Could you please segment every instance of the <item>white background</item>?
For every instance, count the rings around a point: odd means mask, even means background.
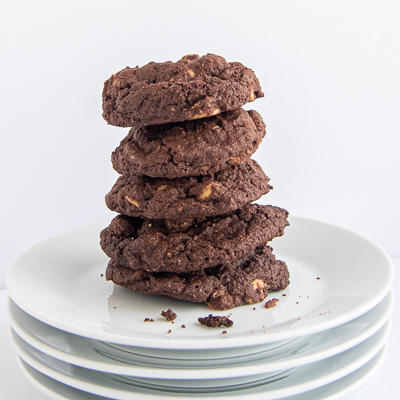
[[[1,154],[1,246],[0,287],[4,287],[6,270],[21,252],[38,242],[63,231],[102,220],[106,223],[115,215],[104,205],[104,197],[118,177],[110,163],[111,153],[129,130],[108,126],[101,116],[101,95],[103,82],[116,72],[127,66],[143,65],[150,61],[175,61],[187,53],[214,53],[252,68],[259,78],[266,97],[244,107],[259,110],[267,125],[267,135],[255,157],[270,178],[275,189],[260,202],[285,207],[290,213],[334,223],[358,232],[381,245],[392,256],[400,256],[400,191],[399,187],[400,109],[400,3],[396,1],[178,1],[25,1],[2,2],[0,17],[1,58],[0,71]]]

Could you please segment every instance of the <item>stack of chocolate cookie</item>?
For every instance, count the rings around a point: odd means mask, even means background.
[[[250,159],[265,135],[265,126],[260,115],[255,111],[246,111],[240,108],[246,103],[263,96],[258,80],[251,70],[236,62],[229,63],[219,56],[209,54],[205,56],[189,55],[176,62],[156,63],[152,62],[143,67],[127,68],[117,73],[105,82],[103,93],[103,116],[109,124],[124,127],[133,127],[112,155],[113,168],[121,175],[106,197],[106,206],[120,214],[101,233],[101,247],[111,259],[106,272],[106,278],[121,286],[147,294],[168,296],[193,302],[205,302],[213,309],[228,309],[236,306],[263,301],[269,291],[284,289],[289,283],[289,274],[285,263],[275,259],[267,242],[283,234],[287,221],[288,212],[278,207],[250,204],[271,190],[268,178],[256,161]]]

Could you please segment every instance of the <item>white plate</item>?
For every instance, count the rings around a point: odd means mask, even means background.
[[[243,400],[268,399],[275,399],[302,393],[333,382],[353,372],[367,363],[381,350],[385,343],[390,329],[390,320],[380,331],[359,345],[345,352],[328,359],[293,369],[274,378],[265,378],[261,375],[253,376],[245,382],[243,378],[216,380],[171,380],[141,379],[112,374],[107,374],[74,366],[51,357],[33,348],[12,332],[10,338],[19,356],[32,367],[50,377],[75,388],[91,393],[121,400],[129,400],[133,397],[137,400],[159,400],[161,395],[163,398],[179,396],[180,400],[189,400],[194,395],[204,398],[239,398]]]
[[[159,354],[144,356],[135,352],[141,348],[126,347],[124,351],[115,348],[109,344],[81,337],[56,329],[33,318],[20,309],[10,299],[7,304],[10,323],[15,332],[25,341],[37,349],[53,357],[69,363],[90,369],[117,374],[148,378],[171,379],[208,379],[237,377],[284,370],[318,361],[347,350],[365,340],[378,331],[388,319],[393,309],[394,298],[392,291],[385,299],[369,312],[358,318],[340,326],[326,331],[302,337],[276,349],[270,349],[247,355],[235,355],[235,349],[229,349],[222,352],[221,359],[207,359],[207,351],[201,350],[197,353],[205,353],[202,361],[198,356],[196,360],[180,359],[180,354],[188,351],[158,350]],[[163,357],[168,352],[176,356],[174,360],[171,355]]]
[[[275,308],[265,309],[262,304],[242,306],[225,312],[212,312],[218,315],[230,314],[234,324],[224,336],[220,329],[211,329],[200,325],[196,318],[206,316],[212,311],[205,305],[190,303],[163,297],[146,296],[114,285],[103,277],[108,259],[99,248],[99,232],[107,224],[98,224],[62,234],[35,246],[19,257],[8,271],[7,286],[9,294],[19,307],[34,317],[57,328],[86,337],[120,344],[154,348],[175,349],[206,349],[250,346],[284,340],[325,330],[347,322],[367,312],[381,301],[390,290],[394,273],[392,261],[380,247],[355,233],[339,227],[316,221],[292,216],[284,237],[272,242],[277,257],[286,261],[291,272],[291,284],[285,292],[269,294],[268,299],[275,297],[281,300]],[[173,325],[162,318],[160,312],[171,307],[178,315]],[[143,322],[146,317],[156,319],[153,323]]]
[[[131,362],[135,359],[142,366],[151,365],[173,368],[177,361],[180,367],[184,366],[197,365],[207,366],[207,362],[211,364],[228,364],[239,360],[243,362],[250,356],[272,349],[279,348],[288,343],[292,342],[297,339],[292,339],[253,346],[230,348],[194,350],[173,350],[157,349],[122,345],[90,339],[63,331],[46,324],[29,315],[16,305],[9,297],[6,305],[9,320],[15,331],[26,341],[34,347],[52,356],[74,364],[90,368],[89,364],[93,362],[93,369],[98,369],[104,372],[111,372],[97,367],[96,363],[104,363],[109,358],[114,359],[118,365],[118,357],[124,364],[128,356]],[[83,361],[88,364],[83,366],[79,360]]]
[[[288,397],[282,398],[282,400],[334,400],[338,399],[354,390],[371,377],[374,372],[382,365],[386,351],[385,347],[370,361],[365,365],[354,372],[334,382],[319,388],[309,391],[305,393]],[[109,400],[109,398],[92,394],[61,383],[45,375],[34,369],[20,359],[18,359],[20,367],[26,377],[36,388],[53,400]]]

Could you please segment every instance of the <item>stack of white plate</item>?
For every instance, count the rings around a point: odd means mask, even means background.
[[[274,298],[280,300],[275,307],[266,309],[263,303],[243,306],[223,312],[211,310],[204,304],[194,304],[168,298],[147,296],[124,289],[105,281],[104,274],[108,260],[99,247],[99,232],[107,223],[93,225],[60,235],[39,244],[20,256],[10,269],[7,278],[10,336],[24,373],[33,384],[52,399],[114,399],[157,400],[178,397],[182,399],[204,398],[269,399],[336,399],[358,386],[379,366],[383,359],[385,345],[390,329],[390,316],[393,306],[392,284],[394,272],[391,260],[381,248],[363,237],[337,226],[292,216],[284,237],[273,241],[274,252],[278,258],[286,261],[291,274],[291,284],[286,290],[270,294],[266,300]],[[210,328],[200,325],[196,319],[210,315],[228,315],[235,324],[230,328]],[[159,315],[170,307],[178,316],[172,323]],[[144,322],[147,317],[154,322]]]

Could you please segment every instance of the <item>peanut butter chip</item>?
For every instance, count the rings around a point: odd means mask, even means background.
[[[192,70],[188,69],[190,70],[187,70],[188,74],[192,77],[196,76],[195,75],[195,74]]]
[[[196,119],[203,118],[208,116],[207,113],[203,112],[198,114],[193,115],[192,119]]]
[[[198,196],[197,197],[198,200],[205,200],[209,198],[211,196],[212,192],[212,183],[211,183],[206,186],[205,187],[202,193]]]
[[[221,112],[220,109],[216,108],[218,109],[214,109],[214,111],[212,113],[213,116],[219,114]]]
[[[238,165],[243,162],[247,160],[247,158],[243,158],[234,156],[235,157],[230,157],[230,160],[231,164],[236,165]]]
[[[266,285],[266,283],[260,279],[254,279],[256,280],[252,281],[252,285],[255,290],[259,289],[263,290]]]
[[[168,187],[168,185],[162,185],[156,190],[166,190]]]
[[[251,87],[250,90],[250,101],[254,101],[256,98],[255,96],[253,87]]]
[[[120,82],[118,78],[117,80],[115,74],[113,74],[112,77],[113,79],[112,86],[116,86]]]
[[[135,206],[139,209],[140,209],[139,203],[135,200],[127,196],[125,196],[125,199],[129,202]]]
[[[222,290],[218,290],[212,294],[212,297],[215,298],[219,297],[225,294],[225,291]]]

